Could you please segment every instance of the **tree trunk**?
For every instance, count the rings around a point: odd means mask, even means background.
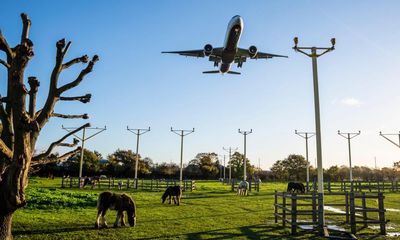
[[[11,232],[13,212],[8,212],[10,213],[0,214],[0,240],[9,240],[13,239]]]

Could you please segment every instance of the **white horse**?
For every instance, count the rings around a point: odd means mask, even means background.
[[[238,191],[237,195],[242,195],[247,196],[248,194],[249,187],[249,183],[246,181],[241,181],[238,186]]]

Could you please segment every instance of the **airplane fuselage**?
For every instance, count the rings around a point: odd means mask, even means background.
[[[236,53],[237,52],[237,48],[243,28],[243,20],[240,16],[236,15],[230,21],[228,25],[224,44],[222,52],[222,55],[220,67],[220,71],[221,73],[225,73],[229,71],[231,67],[231,64],[234,62]]]

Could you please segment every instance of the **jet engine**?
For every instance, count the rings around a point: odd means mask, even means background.
[[[204,47],[204,55],[206,56],[210,56],[212,54],[213,48],[211,44],[206,44]]]
[[[248,51],[251,58],[252,58],[256,57],[258,50],[256,46],[253,45],[249,47]]]

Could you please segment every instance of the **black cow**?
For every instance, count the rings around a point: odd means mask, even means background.
[[[303,183],[299,182],[290,182],[288,183],[287,192],[293,193],[295,192],[300,193],[298,192],[302,193],[305,193],[305,187]]]

